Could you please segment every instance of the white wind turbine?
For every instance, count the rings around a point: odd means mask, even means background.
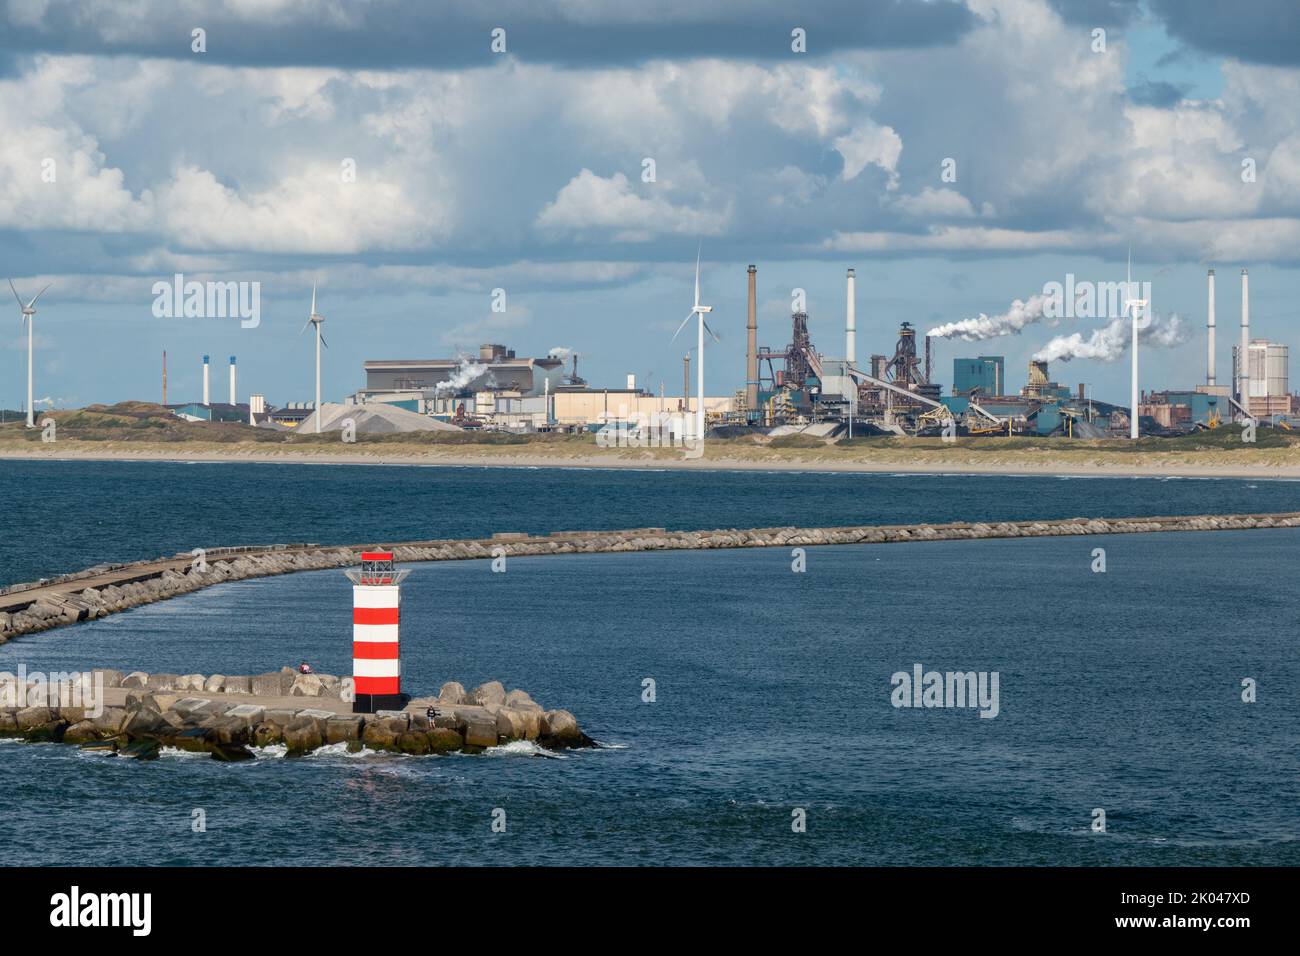
[[[712,307],[700,305],[700,256],[701,249],[697,251],[694,294],[694,306],[675,332],[672,340],[675,340],[692,316],[698,316],[697,375],[696,418],[695,438],[703,440],[705,431],[704,400],[704,336],[706,329],[715,341],[720,341],[717,336],[704,320],[704,315],[712,311]]]
[[[27,427],[35,427],[33,401],[33,322],[36,311],[34,307],[37,300],[52,284],[48,284],[28,302],[24,304],[10,278],[9,285],[21,309],[20,329],[22,322],[26,322],[28,335],[27,376],[27,401],[26,405]]]
[[[1139,379],[1138,344],[1138,317],[1144,314],[1148,304],[1148,300],[1135,298],[1131,276],[1131,245],[1128,257],[1127,279],[1125,290],[1126,298],[1124,304],[1125,311],[1131,314],[1132,329],[1131,336],[1131,395],[1130,438],[1136,440],[1139,436],[1139,404],[1140,398]]]
[[[321,327],[325,317],[316,312],[316,282],[313,283],[311,310],[308,318],[300,332],[300,336],[311,325],[315,326],[315,338],[316,342],[315,357],[315,432],[320,434],[322,413],[321,402],[321,388],[320,357],[322,345],[328,347],[323,338]]]

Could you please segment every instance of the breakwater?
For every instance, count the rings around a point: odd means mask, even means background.
[[[135,759],[155,759],[164,747],[207,754],[223,762],[253,759],[257,748],[283,747],[286,755],[301,755],[329,745],[415,755],[471,753],[515,741],[531,741],[550,751],[595,746],[568,710],[544,710],[525,690],[506,691],[501,682],[491,681],[467,691],[457,682],[444,683],[436,696],[416,697],[404,709],[366,714],[352,713],[352,678],[300,673],[287,669],[253,676],[151,674],[100,669],[72,674],[0,675],[0,735],[36,742],[60,742]]]
[[[474,560],[557,554],[900,543],[930,541],[1194,531],[1217,531],[1300,527],[1300,512],[1111,518],[802,528],[792,527],[682,531],[648,528],[615,531],[557,532],[542,536],[502,532],[489,538],[403,542],[371,542],[354,546],[276,545],[213,549],[121,565],[99,566],[54,579],[18,585],[0,591],[0,643],[21,635],[103,616],[228,581],[356,565],[360,550],[390,550],[398,562]]]

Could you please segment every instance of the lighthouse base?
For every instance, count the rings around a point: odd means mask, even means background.
[[[400,693],[396,694],[356,694],[353,704],[352,713],[375,713],[381,710],[403,710],[409,702],[410,698],[409,694]]]

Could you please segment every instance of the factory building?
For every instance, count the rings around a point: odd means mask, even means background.
[[[1244,386],[1248,395],[1248,409],[1253,418],[1262,419],[1291,414],[1291,396],[1289,390],[1289,347],[1262,339],[1252,339],[1247,346],[1246,378],[1243,382],[1240,375],[1234,383],[1234,392],[1239,394]],[[1233,347],[1233,369],[1240,369],[1240,347]]]
[[[448,398],[486,391],[512,392],[525,396],[537,396],[556,391],[564,380],[564,361],[558,357],[521,358],[503,345],[491,343],[481,346],[477,359],[468,357],[418,360],[401,359],[365,361],[363,367],[367,384],[353,396],[353,402],[392,401],[416,411],[433,411],[423,405],[431,400]]]
[[[1029,366],[1027,385],[1021,390],[1022,397],[1044,400],[1057,399],[1067,399],[1071,397],[1070,389],[1066,386],[1050,380],[1048,373],[1048,363],[1044,361],[1030,361]]]
[[[1005,360],[1003,356],[980,356],[976,358],[954,358],[953,363],[953,395],[968,395],[975,389],[979,389],[979,394],[987,396],[999,396],[1004,394],[1005,378]]]

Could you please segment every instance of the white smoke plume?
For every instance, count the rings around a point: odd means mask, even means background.
[[[1034,361],[1067,362],[1076,358],[1093,359],[1104,362],[1114,362],[1121,358],[1129,348],[1131,339],[1131,320],[1120,316],[1103,327],[1094,330],[1086,336],[1078,332],[1055,337],[1032,356]],[[1176,346],[1186,341],[1187,333],[1183,319],[1176,312],[1165,317],[1156,312],[1144,326],[1140,325],[1138,335],[1140,344],[1163,348]]]
[[[473,362],[465,356],[461,356],[457,368],[447,381],[439,383],[435,386],[435,397],[448,393],[457,393],[488,371],[488,365],[480,362]]]
[[[992,317],[982,313],[974,318],[960,320],[938,326],[928,331],[926,337],[955,338],[965,341],[980,341],[1010,334],[1019,334],[1024,327],[1042,321],[1045,316],[1045,306],[1052,300],[1040,293],[1030,297],[1028,301],[1014,300],[1007,312]]]
[[[560,359],[562,361],[567,361],[572,354],[573,350],[567,347],[553,347],[548,352],[548,357]]]

